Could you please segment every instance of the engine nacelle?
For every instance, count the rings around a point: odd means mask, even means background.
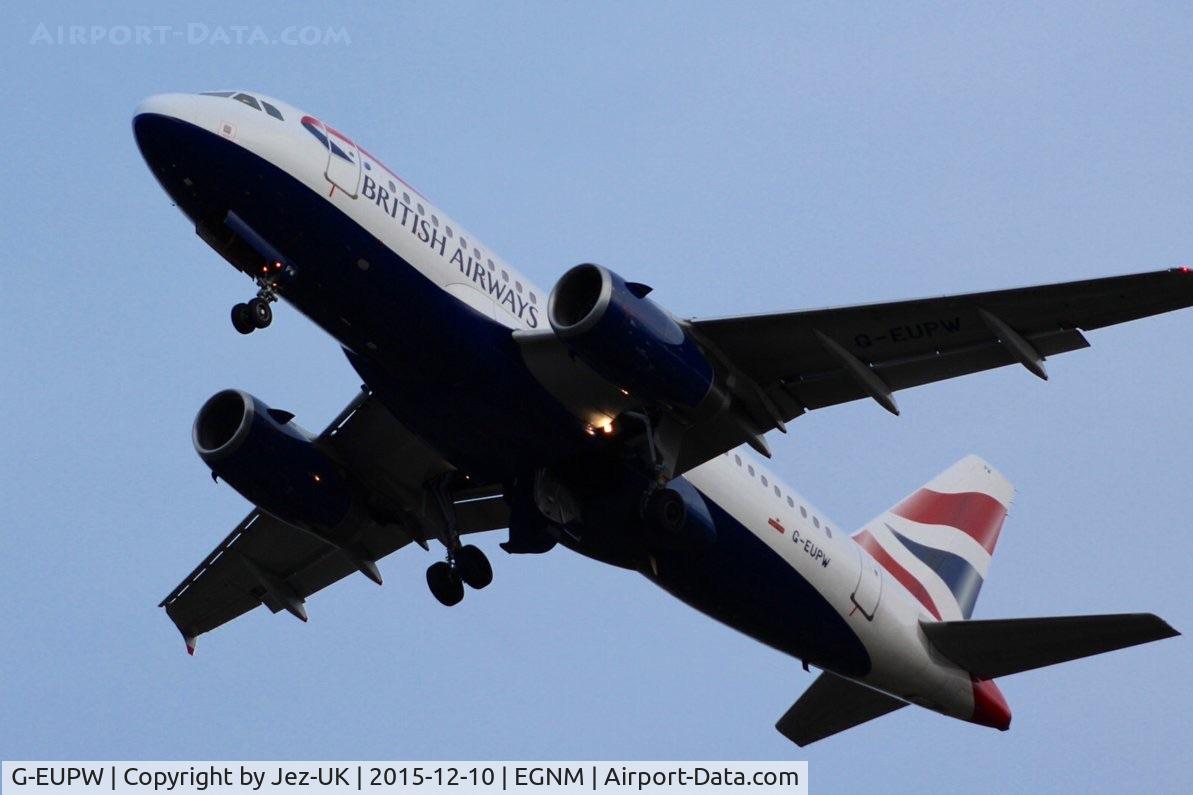
[[[651,493],[644,506],[643,514],[649,541],[654,546],[670,549],[699,550],[710,546],[716,541],[716,527],[708,507],[699,491],[684,479],[676,478],[665,487]]]
[[[651,288],[626,281],[608,269],[594,264],[583,264],[572,268],[561,277],[550,294],[547,317],[555,333],[569,349],[604,378],[640,397],[691,408],[700,404],[712,389],[715,376],[714,369],[698,346],[666,311],[646,297]]]
[[[224,390],[211,397],[202,407],[195,419],[192,436],[195,449],[213,472],[260,509],[287,523],[306,529],[326,531],[337,526],[347,516],[352,504],[352,488],[334,461],[316,446],[312,438],[293,422],[290,413],[272,408],[248,393],[238,390]]]

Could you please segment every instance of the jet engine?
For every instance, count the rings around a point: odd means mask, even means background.
[[[698,406],[712,390],[715,377],[714,369],[698,346],[668,312],[647,298],[650,288],[645,285],[629,282],[606,268],[592,264],[583,264],[572,268],[559,279],[549,297],[548,320],[557,337],[575,354],[604,378],[639,397],[689,409]]]
[[[308,530],[328,530],[335,527],[347,516],[353,500],[351,486],[334,461],[315,444],[313,438],[291,421],[293,417],[289,412],[271,408],[254,396],[239,390],[223,390],[207,400],[196,417],[192,434],[194,447],[213,473],[262,510],[287,523]]]

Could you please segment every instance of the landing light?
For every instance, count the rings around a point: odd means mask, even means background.
[[[321,479],[320,475],[316,474],[312,474],[313,479],[315,483],[320,483]]]
[[[613,434],[614,430],[613,422],[611,421],[603,426],[602,430],[604,434],[609,435]]]

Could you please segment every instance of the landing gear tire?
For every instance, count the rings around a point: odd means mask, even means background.
[[[248,334],[258,327],[255,323],[248,304],[244,303],[238,303],[231,309],[231,320],[234,327],[240,334]]]
[[[269,326],[272,321],[272,310],[268,302],[260,298],[254,298],[248,303],[247,308],[252,323],[255,328],[263,329]]]
[[[493,573],[490,563],[482,550],[475,546],[469,545],[460,548],[454,555],[456,571],[460,580],[472,588],[478,590],[483,589],[491,583],[493,578]]]
[[[426,577],[428,585],[432,593],[439,602],[446,606],[454,606],[462,600],[464,595],[464,587],[460,577],[448,562],[440,561],[430,566],[427,571]]]

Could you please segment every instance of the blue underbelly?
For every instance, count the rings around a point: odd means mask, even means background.
[[[705,497],[718,533],[713,547],[699,553],[655,553],[659,574],[653,578],[661,587],[698,610],[778,650],[817,665],[848,676],[865,676],[872,666],[869,656],[861,641],[831,604],[806,580],[779,555],[722,508]]]

